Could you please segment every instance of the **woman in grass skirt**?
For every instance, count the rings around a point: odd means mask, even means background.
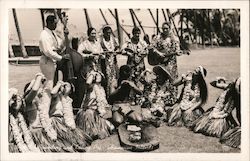
[[[59,81],[56,85],[51,92],[52,96],[54,99],[52,101],[52,105],[50,111],[51,118],[53,118],[52,121],[54,127],[62,138],[66,140],[71,143],[76,151],[85,151],[85,147],[91,144],[92,140],[92,139],[79,128],[77,128],[75,122],[73,112],[73,108],[72,104],[73,100],[69,97],[69,95],[74,89],[72,85],[70,83],[66,82]]]
[[[194,122],[193,129],[194,132],[202,133],[205,135],[211,136],[220,137],[227,132],[230,128],[230,126],[234,126],[235,122],[232,118],[231,112],[235,105],[235,101],[234,97],[237,97],[234,85],[234,83],[227,85],[222,86],[222,83],[218,84],[219,80],[217,80],[215,86],[216,87],[220,88],[224,87],[224,90],[219,97],[216,102],[215,105],[206,111],[203,116],[198,119]]]
[[[204,111],[202,107],[207,100],[207,86],[205,81],[204,78],[206,75],[206,69],[201,66],[200,66],[192,72],[190,72],[186,75],[183,75],[181,79],[175,81],[174,83],[175,85],[179,85],[184,83],[184,87],[178,101],[176,102],[178,103],[173,106],[172,107],[172,111],[169,118],[168,123],[170,126],[177,125],[175,126],[180,126],[185,125],[186,127],[190,127],[196,119],[202,115]]]
[[[33,140],[32,135],[30,131],[27,126],[26,122],[21,111],[23,110],[23,98],[18,94],[18,90],[12,87],[9,91],[9,152],[37,152],[41,151],[37,147]]]
[[[228,146],[235,148],[240,148],[241,142],[241,124],[240,107],[240,87],[241,81],[239,77],[235,82],[235,86],[236,92],[234,97],[235,101],[233,109],[234,108],[236,108],[236,114],[238,122],[238,125],[235,127],[229,130],[220,138],[220,142]]]
[[[87,74],[86,83],[88,86],[87,93],[84,100],[82,107],[82,108],[78,113],[76,117],[76,122],[77,126],[83,130],[83,131],[94,139],[103,139],[106,137],[110,136],[114,128],[114,127],[106,118],[105,120],[105,115],[111,108],[107,102],[106,97],[106,95],[103,87],[101,83],[103,79],[103,75],[100,71],[96,70],[92,70]]]
[[[55,130],[53,128],[51,124],[51,119],[50,121],[48,111],[45,107],[47,107],[43,105],[46,103],[43,97],[44,96],[45,88],[44,90],[45,79],[46,79],[43,74],[39,73],[38,73],[35,78],[34,80],[33,80],[25,86],[24,91],[24,98],[26,106],[25,105],[24,111],[25,117],[28,123],[35,143],[39,148],[42,152],[64,152],[66,148],[64,148],[65,146],[63,143],[57,140],[57,134]]]

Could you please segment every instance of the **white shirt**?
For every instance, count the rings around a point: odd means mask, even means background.
[[[82,54],[83,57],[84,55],[83,51],[86,50],[91,51],[93,53],[99,53],[103,52],[103,50],[99,41],[90,42],[89,40],[86,40],[84,41],[79,45],[78,50],[79,53]]]
[[[60,61],[62,58],[62,56],[57,53],[56,50],[64,48],[63,47],[63,42],[54,32],[54,36],[53,33],[53,31],[45,27],[43,31],[41,32],[39,42],[39,48],[42,53],[46,56],[53,60],[53,62]]]

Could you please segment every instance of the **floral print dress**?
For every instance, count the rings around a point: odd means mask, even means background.
[[[107,41],[103,38],[101,42],[101,45],[104,52],[109,52],[109,53],[105,55],[105,61],[103,67],[102,66],[103,72],[107,81],[106,88],[106,92],[108,96],[114,91],[117,86],[118,71],[118,67],[117,60],[115,53],[114,54],[115,49],[118,45],[118,43],[115,38],[111,37],[110,41]]]
[[[158,35],[153,41],[152,43],[153,47],[154,47],[159,51],[167,54],[168,53],[175,53],[178,51],[176,50],[180,50],[179,43],[175,37],[171,35],[165,39],[163,39],[162,35]],[[165,57],[161,63],[159,64],[164,67],[165,67],[166,70],[169,71],[169,72],[174,80],[178,78],[177,62],[176,55],[170,55],[172,56]],[[177,87],[174,87],[173,85],[173,90],[172,92],[176,94],[172,96],[176,98],[172,98],[175,99],[176,99],[177,95]]]
[[[132,70],[131,75],[131,79],[137,86],[139,81],[140,75],[145,69],[145,65],[144,60],[145,55],[147,52],[147,48],[146,50],[147,44],[145,41],[141,40],[136,44],[135,44],[130,40],[123,45],[122,49],[124,50],[126,48],[132,50],[134,54],[132,56],[128,56],[127,65],[131,67]]]

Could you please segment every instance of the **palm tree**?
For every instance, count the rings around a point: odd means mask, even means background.
[[[15,24],[18,36],[18,37],[20,44],[21,49],[23,57],[26,58],[28,57],[24,44],[21,33],[17,17],[16,12],[17,11],[13,8],[12,10]]]

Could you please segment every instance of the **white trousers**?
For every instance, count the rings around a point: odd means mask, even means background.
[[[47,80],[45,86],[48,90],[52,90],[53,87],[53,83],[56,69],[57,66],[55,62],[50,58],[44,55],[42,55],[40,59],[40,63],[39,61],[41,71],[44,76],[45,76]]]

